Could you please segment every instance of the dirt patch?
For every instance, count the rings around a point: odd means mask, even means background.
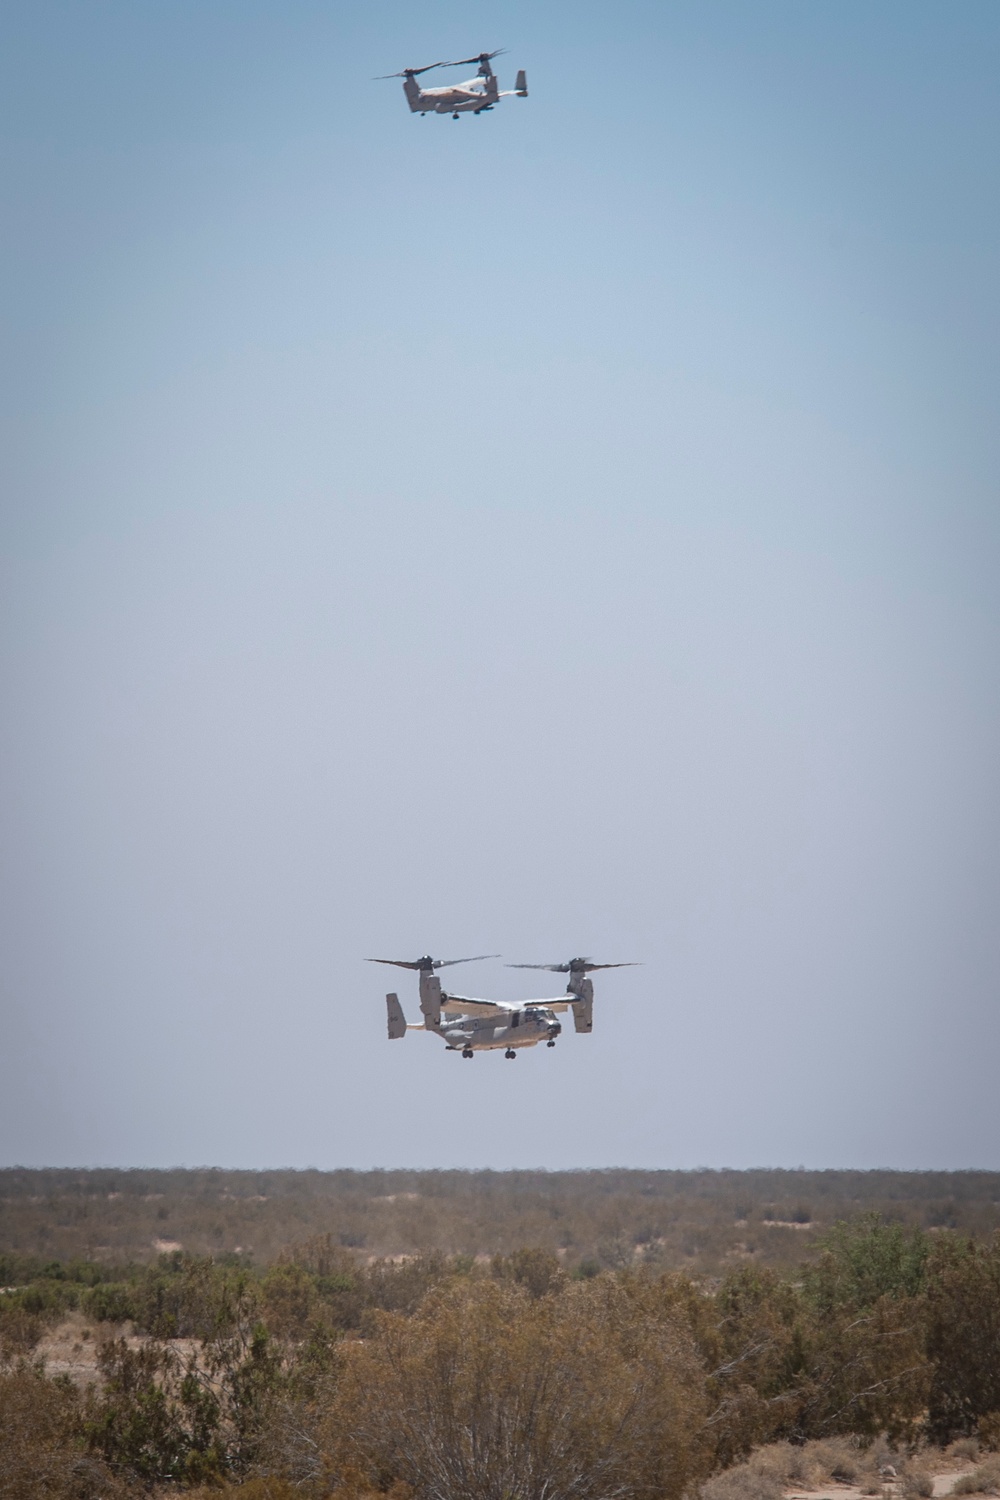
[[[797,1487],[784,1489],[785,1500],[873,1500],[861,1486],[838,1483],[832,1483],[814,1488]],[[975,1471],[976,1465],[958,1462],[950,1464],[940,1458],[931,1466],[933,1482],[933,1494],[936,1499],[949,1495],[956,1480]],[[887,1479],[877,1500],[902,1500],[903,1485],[901,1480]]]
[[[45,1334],[35,1349],[35,1356],[43,1359],[46,1373],[51,1376],[68,1376],[75,1384],[83,1386],[92,1384],[100,1378],[98,1366],[98,1349],[103,1340],[124,1336],[130,1348],[138,1349],[148,1342],[146,1337],[132,1333],[130,1324],[119,1326],[107,1324],[97,1325],[87,1320],[82,1313],[74,1312]],[[167,1341],[184,1362],[200,1350],[200,1342],[194,1339],[176,1339]]]
[[[34,1352],[44,1360],[48,1375],[66,1375],[77,1385],[91,1384],[99,1378],[97,1364],[97,1346],[99,1339],[95,1337],[94,1325],[86,1320],[82,1314],[73,1313],[44,1336]]]

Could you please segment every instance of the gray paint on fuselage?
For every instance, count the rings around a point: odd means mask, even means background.
[[[453,1021],[445,1021],[437,1028],[449,1047],[459,1050],[470,1048],[474,1050],[505,1049],[533,1046],[556,1037],[561,1033],[561,1026],[553,1013],[539,1010],[530,1016],[519,1010],[501,1015],[479,1017],[465,1016]]]

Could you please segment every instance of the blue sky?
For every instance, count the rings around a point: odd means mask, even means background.
[[[995,4],[581,4],[31,3],[0,10],[2,561],[2,1006],[0,1157],[25,1164],[997,1166],[998,794],[998,14]],[[600,980],[595,1034],[537,1054],[460,1062],[429,1037],[384,1040],[383,974],[362,960],[427,952],[553,962],[577,952],[644,963]],[[497,45],[503,87],[523,65],[531,92],[480,118],[411,118],[398,85],[372,76]],[[526,977],[487,963],[459,974],[470,993],[519,996]]]

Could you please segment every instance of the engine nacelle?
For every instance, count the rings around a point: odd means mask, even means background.
[[[589,977],[584,974],[572,974],[567,993],[573,997],[572,1009],[575,1029],[578,1033],[591,1033],[593,1028],[593,984]]]
[[[424,1020],[425,1029],[438,1030],[441,1024],[441,984],[438,975],[421,970],[419,980],[420,1005]]]

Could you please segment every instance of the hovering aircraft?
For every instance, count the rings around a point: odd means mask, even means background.
[[[521,70],[517,73],[514,90],[500,91],[497,79],[491,68],[491,60],[502,53],[502,48],[470,58],[454,61],[441,61],[415,69],[406,69],[390,75],[381,75],[381,79],[400,77],[403,81],[404,92],[411,111],[424,115],[428,113],[449,114],[457,120],[461,112],[471,112],[476,115],[492,109],[499,99],[514,95],[524,98],[528,96],[525,71]],[[415,82],[417,76],[440,67],[463,66],[478,62],[477,74],[475,78],[453,86],[434,88],[424,88]]]
[[[428,955],[413,961],[373,959],[367,961],[418,971],[420,1008],[424,1018],[422,1024],[408,1024],[396,993],[386,995],[389,1040],[400,1039],[411,1029],[431,1030],[442,1037],[448,1050],[459,1052],[470,1060],[476,1051],[504,1049],[505,1058],[513,1060],[520,1048],[534,1046],[543,1041],[551,1048],[563,1029],[556,1014],[572,1009],[575,1031],[589,1034],[593,1028],[593,984],[588,975],[597,970],[629,966],[633,964],[596,964],[585,958],[574,958],[561,965],[512,965],[508,967],[546,970],[569,975],[565,997],[517,1002],[490,1001],[445,993],[435,971],[459,963],[478,961],[498,955],[486,955],[460,960],[436,960]]]

